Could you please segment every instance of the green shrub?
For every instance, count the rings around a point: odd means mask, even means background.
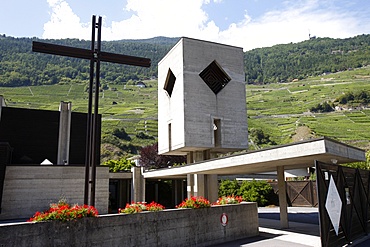
[[[240,187],[240,191],[241,195],[245,201],[253,202],[257,202],[258,206],[265,206],[269,205],[271,200],[272,200],[272,196],[274,196],[274,192],[272,186],[265,181],[261,180],[253,180],[251,181],[243,181]]]
[[[240,195],[239,192],[240,186],[237,180],[222,180],[219,186],[219,190],[218,193],[219,197],[225,196]]]
[[[134,162],[130,161],[125,158],[121,158],[120,160],[109,160],[103,163],[104,166],[109,166],[109,171],[112,172],[129,171],[130,171],[133,166],[134,166]]]
[[[230,196],[242,196],[243,200],[251,202],[257,202],[258,206],[264,206],[277,203],[277,197],[274,192],[272,186],[265,181],[261,180],[244,181],[240,183],[236,180],[222,180],[219,186],[219,197]]]

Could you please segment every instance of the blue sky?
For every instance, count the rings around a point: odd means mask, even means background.
[[[179,37],[184,36],[212,41],[242,47],[246,50],[278,44],[304,41],[310,33],[319,37],[344,38],[351,37],[362,34],[370,34],[370,1],[366,0],[103,0],[3,0],[0,4],[0,34],[16,37],[38,37],[47,39],[60,38],[76,38],[89,40],[91,29],[91,15],[98,15],[103,17],[102,40],[110,40],[151,38],[156,36]]]

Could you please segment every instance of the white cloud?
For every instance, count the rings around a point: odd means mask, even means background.
[[[150,38],[157,36],[178,37],[185,36],[239,46],[247,50],[257,47],[264,47],[282,43],[297,42],[307,39],[310,30],[311,34],[323,37],[343,38],[360,34],[366,24],[369,29],[369,22],[359,21],[356,13],[347,12],[330,5],[331,1],[306,0],[298,1],[288,0],[279,11],[268,12],[257,19],[253,19],[247,14],[247,10],[238,10],[246,13],[243,21],[231,24],[227,30],[221,31],[202,8],[206,4],[210,4],[211,0],[190,0],[186,1],[180,0],[128,0],[121,15],[128,13],[132,16],[121,21],[112,22],[109,26],[103,21],[102,39],[107,40],[132,39]],[[51,9],[50,21],[45,24],[43,38],[70,38],[91,39],[91,23],[81,23],[80,19],[73,11],[65,0],[47,0]],[[212,2],[221,2],[221,0],[213,0]]]
[[[323,8],[318,1],[300,1],[300,4],[292,4],[292,2],[287,2],[287,7],[280,11],[267,12],[260,19],[253,20],[246,14],[244,21],[240,23],[231,25],[228,30],[223,31],[219,35],[221,42],[243,47],[246,51],[257,47],[266,47],[278,44],[299,42],[308,39],[310,31],[312,35],[320,37],[343,38],[361,34],[360,29],[361,24],[354,13],[343,12],[333,9]]]
[[[132,14],[131,18],[118,22],[112,22],[111,33],[112,37],[125,38],[145,38],[157,36],[167,36],[171,37],[188,36],[198,36],[207,29],[207,15],[201,8],[204,3],[204,0],[193,0],[189,1],[177,0],[163,0],[159,1],[147,0],[143,0],[139,1],[135,0],[128,0],[125,10],[131,12]]]
[[[90,33],[91,28],[89,23],[85,24],[80,22],[80,18],[74,13],[67,2],[63,0],[47,0],[48,3],[52,11],[50,14],[50,20],[44,24],[44,29],[43,38],[53,39],[54,38],[73,38],[90,39],[92,35],[88,33]]]

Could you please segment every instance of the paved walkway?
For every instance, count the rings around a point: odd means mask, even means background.
[[[217,247],[291,247],[320,247],[321,245],[319,226],[318,210],[317,208],[303,207],[289,207],[288,210],[289,229],[281,229],[279,217],[279,208],[258,208],[259,216],[260,232],[259,236],[238,240],[214,246]],[[358,240],[350,246],[362,247],[370,246],[370,239],[366,236],[365,238]]]

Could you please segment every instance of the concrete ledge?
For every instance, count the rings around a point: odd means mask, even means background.
[[[259,235],[257,203],[242,203],[237,205],[214,206],[210,208],[196,209],[174,209],[157,212],[145,212],[137,214],[123,214],[105,215],[95,218],[87,218],[70,222],[59,222],[23,223],[0,225],[0,242],[2,246],[117,246],[207,246]],[[228,221],[226,226],[221,225],[221,217],[224,213],[228,216]]]

